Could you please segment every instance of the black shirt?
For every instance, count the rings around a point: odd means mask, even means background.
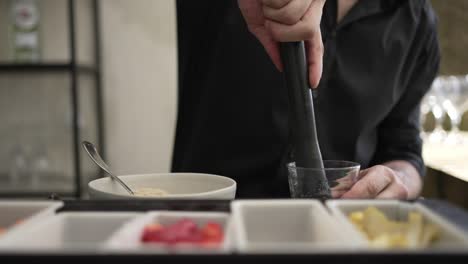
[[[248,31],[237,5],[237,1],[217,0],[205,1],[177,0],[179,66],[179,92],[178,117],[172,171],[213,173],[231,177],[238,182],[237,197],[278,197],[289,196],[287,179],[284,172],[288,142],[287,94],[282,75],[277,71],[261,45]],[[315,103],[315,109],[319,142],[324,159],[356,161],[364,168],[391,160],[408,160],[424,175],[424,166],[421,156],[422,141],[419,137],[419,102],[429,88],[438,70],[440,58],[436,28],[436,18],[429,2],[422,0],[360,0],[338,25],[336,21],[337,0],[328,0],[325,5],[321,26],[325,49],[323,73]]]

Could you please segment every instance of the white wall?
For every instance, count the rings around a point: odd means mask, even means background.
[[[135,1],[121,0],[102,0],[101,5],[102,37],[103,53],[103,75],[107,156],[108,161],[117,174],[161,172],[169,171],[172,152],[176,113],[177,80],[176,69],[176,33],[175,2],[171,0],[139,0]]]

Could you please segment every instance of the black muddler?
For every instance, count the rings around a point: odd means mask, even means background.
[[[317,135],[312,94],[308,81],[307,66],[304,46],[304,42],[286,42],[280,44],[280,50],[285,80],[286,87],[288,91],[289,107],[290,144],[292,149],[293,158],[297,167],[313,169],[315,171],[309,175],[298,175],[303,181],[302,183],[303,187],[302,196],[305,198],[327,198],[331,196],[325,172]],[[297,173],[301,172],[297,169]]]

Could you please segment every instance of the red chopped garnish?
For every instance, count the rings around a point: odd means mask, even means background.
[[[181,219],[173,224],[165,226],[158,224],[150,224],[145,227],[142,234],[141,241],[145,243],[165,243],[171,245],[179,243],[192,243],[210,247],[215,246],[222,242],[224,236],[222,226],[217,223],[211,222],[207,223],[200,229],[193,220],[187,219]]]
[[[157,224],[149,224],[144,228],[141,240],[143,242],[162,242],[161,235],[162,232],[164,228],[161,225]]]
[[[203,241],[206,243],[220,243],[223,239],[223,231],[221,226],[220,224],[211,222],[212,223],[207,223],[202,229],[203,237]]]

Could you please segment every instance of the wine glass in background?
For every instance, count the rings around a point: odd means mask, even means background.
[[[442,104],[442,105],[450,120],[451,129],[444,143],[453,144],[457,144],[459,139],[459,125],[461,121],[461,116],[459,111],[456,106],[459,99],[460,93],[460,83],[459,79],[455,76],[448,76],[442,88],[446,96]]]
[[[427,119],[428,116],[432,109],[430,102],[430,96],[428,92],[422,99],[420,105],[420,135],[423,141],[426,141],[428,138],[429,133],[425,131],[425,126]]]
[[[446,83],[443,88],[447,96],[443,102],[443,106],[447,114],[450,119],[451,124],[451,128],[450,132],[446,138],[444,143],[451,144],[460,144],[464,143],[463,138],[460,133],[460,128],[461,120],[463,115],[466,110],[468,94],[468,89],[465,76],[462,77],[458,76],[451,76],[447,78]]]
[[[445,138],[447,133],[443,128],[443,123],[445,116],[445,112],[442,106],[446,96],[443,90],[443,85],[444,87],[447,78],[439,76],[434,81],[431,88],[427,94],[427,102],[435,119],[435,128],[430,134],[428,138],[429,141],[435,143],[439,143],[443,142]]]
[[[464,75],[466,76],[462,76],[459,78],[461,82],[460,88],[461,90],[461,100],[459,104],[460,114],[461,112],[461,116],[463,119],[463,115],[468,111],[468,75]]]

